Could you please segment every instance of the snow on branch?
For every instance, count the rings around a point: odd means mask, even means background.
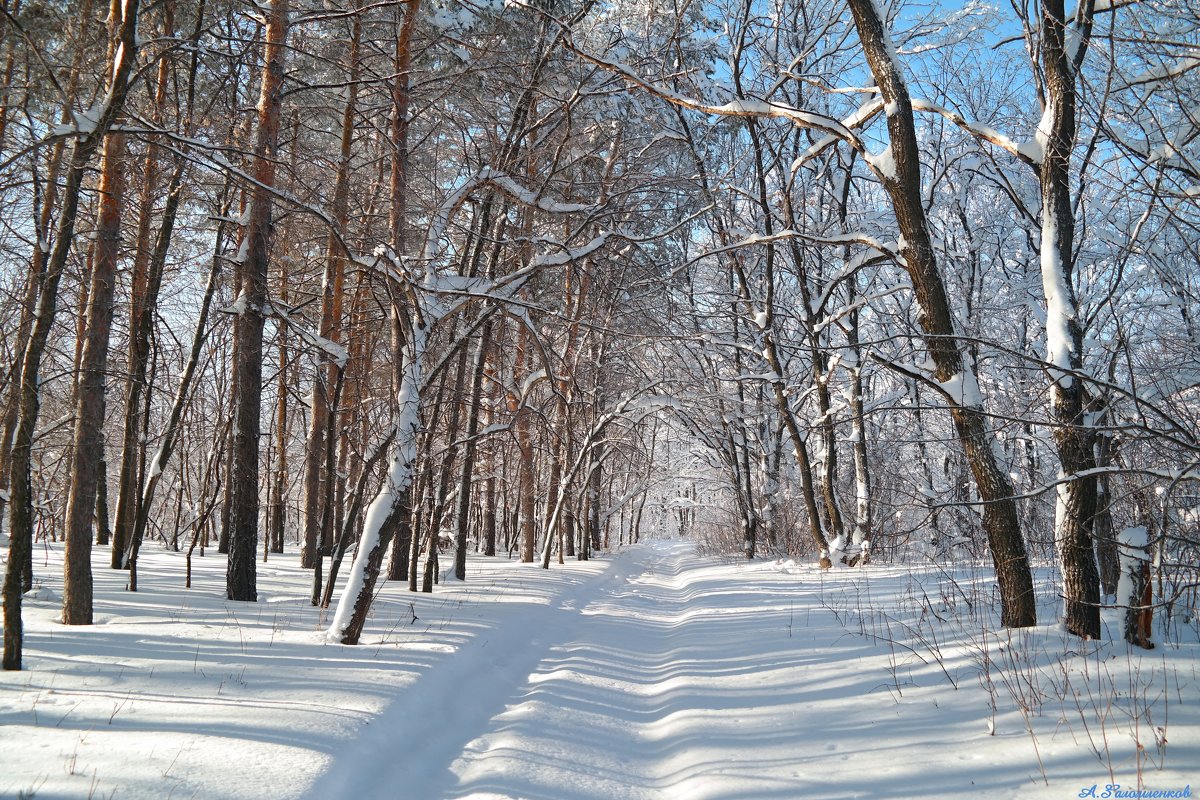
[[[1164,64],[1144,72],[1130,79],[1122,88],[1127,89],[1142,85],[1170,82],[1199,67],[1200,67],[1200,57],[1194,56],[1185,56],[1169,64]]]
[[[1104,127],[1109,136],[1118,144],[1150,165],[1162,166],[1176,171],[1194,180],[1200,180],[1200,165],[1183,150],[1184,143],[1191,141],[1200,130],[1200,126],[1193,124],[1183,128],[1159,144],[1154,144],[1148,139],[1139,139],[1126,135],[1112,125],[1105,123]],[[1195,194],[1195,187],[1188,193]]]
[[[865,232],[856,232],[826,236],[818,236],[790,229],[786,229],[772,234],[754,234],[726,245],[701,252],[687,261],[682,269],[704,258],[721,254],[749,246],[772,243],[792,239],[800,239],[809,244],[834,246],[861,245],[873,251],[880,257],[900,261],[899,249],[893,244],[886,244]]]
[[[523,204],[536,207],[546,212],[560,214],[593,211],[597,209],[597,205],[559,202],[536,193],[523,186],[511,177],[489,167],[485,166],[449,195],[434,214],[430,224],[422,254],[424,260],[431,261],[438,255],[440,242],[454,213],[477,188],[486,185],[491,185]]]
[[[677,106],[716,116],[723,116],[785,119],[802,128],[824,132],[848,143],[857,150],[864,151],[864,146],[855,133],[839,120],[823,114],[801,110],[786,103],[752,98],[737,98],[721,105],[715,105],[679,93],[645,79],[627,64],[599,56],[583,49],[574,42],[572,32],[560,21],[555,20],[564,30],[564,45],[581,58],[619,76],[650,94]]]
[[[881,111],[885,110],[885,103],[880,97],[876,96],[867,100],[855,111],[841,120],[842,126],[850,130],[855,130],[860,128],[871,120]],[[805,152],[795,159],[790,169],[793,175],[808,162],[843,138],[830,134],[813,143]]]
[[[340,344],[322,336],[292,319],[287,309],[280,304],[269,301],[272,314],[286,324],[289,330],[298,334],[300,338],[323,353],[339,368],[344,368],[348,360],[348,350]]]
[[[1030,142],[1018,143],[1006,135],[987,125],[967,119],[957,112],[920,98],[912,98],[912,106],[915,111],[929,112],[940,115],[980,140],[988,142],[1002,149],[1033,167],[1037,168],[1042,163],[1043,157],[1042,148],[1038,142]]]

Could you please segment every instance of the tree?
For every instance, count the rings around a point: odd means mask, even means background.
[[[16,429],[12,450],[10,550],[4,592],[5,622],[3,667],[10,670],[20,670],[22,649],[21,596],[23,585],[21,571],[31,551],[33,534],[31,463],[33,437],[40,404],[40,366],[57,310],[59,284],[72,246],[84,173],[124,105],[137,53],[136,31],[139,8],[139,0],[127,0],[114,17],[111,71],[107,81],[104,102],[79,119],[76,138],[69,153],[55,238],[39,282],[37,313],[22,359],[20,391]]]
[[[267,281],[272,220],[272,189],[275,183],[275,154],[278,148],[285,53],[290,20],[289,0],[271,0],[264,38],[262,79],[254,153],[253,176],[243,238],[244,255],[238,297],[235,302],[236,374],[237,386],[231,466],[231,495],[227,500],[230,509],[227,595],[230,600],[255,601],[257,597],[255,564],[259,509],[259,447],[263,354],[263,325],[268,312]]]

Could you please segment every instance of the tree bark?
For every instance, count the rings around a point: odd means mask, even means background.
[[[266,28],[262,80],[249,215],[245,233],[247,244],[237,309],[237,358],[234,366],[237,379],[232,467],[232,495],[230,499],[229,552],[226,586],[228,600],[257,601],[256,567],[259,503],[259,449],[264,329],[268,267],[271,246],[272,196],[270,189],[275,183],[275,156],[278,146],[284,65],[289,24],[289,0],[270,0],[270,9]]]
[[[133,260],[130,305],[130,335],[128,344],[123,435],[121,454],[118,470],[117,501],[110,564],[113,569],[125,567],[142,477],[138,467],[144,460],[145,445],[140,435],[143,397],[146,389],[146,373],[150,350],[150,339],[165,259],[157,263],[151,259],[150,233],[158,171],[159,148],[152,141],[148,146],[142,172],[142,190],[138,206],[138,223]],[[164,57],[159,60],[153,99],[152,121],[158,126],[162,122],[170,71],[170,59]],[[163,5],[163,37],[174,37],[173,2]]]
[[[180,379],[155,456],[151,462],[136,507],[137,511],[131,533],[127,562],[130,573],[129,591],[138,591],[138,555],[148,525],[149,511],[164,469],[175,447],[176,438],[195,372],[199,364],[202,347],[208,335],[208,318],[220,271],[221,252],[225,238],[218,229],[204,295],[192,340],[188,360]],[[155,259],[165,257],[170,225],[175,216],[184,165],[178,163],[171,184],[173,190],[169,193],[163,224],[156,247]],[[210,469],[206,469],[200,499],[203,504],[209,481]],[[220,449],[216,445],[210,458],[210,464],[221,464]],[[203,538],[200,528],[206,523],[208,512],[204,512],[204,521],[197,521],[197,533]],[[228,422],[222,435],[222,442],[227,438]]]
[[[1073,282],[1075,220],[1070,191],[1070,162],[1076,134],[1076,95],[1074,69],[1066,49],[1063,0],[1044,0],[1042,6],[1042,43],[1046,112],[1041,127],[1047,135],[1039,174],[1042,202],[1041,269],[1047,308],[1047,360],[1050,364],[1052,430],[1062,469],[1058,486],[1055,520],[1055,540],[1062,574],[1066,631],[1085,639],[1100,638],[1099,581],[1093,549],[1092,529],[1097,507],[1097,483],[1095,475],[1079,476],[1095,468],[1092,431],[1085,418],[1086,397],[1082,378],[1083,336]]]
[[[93,584],[91,562],[93,532],[92,528],[100,466],[103,459],[103,436],[106,399],[106,372],[112,322],[124,192],[125,140],[122,134],[110,134],[104,142],[100,174],[97,224],[93,236],[94,248],[81,356],[77,371],[78,386],[75,395],[75,419],[71,480],[66,511],[62,623],[69,625],[91,625],[93,613]],[[110,17],[115,31],[126,11],[118,0],[110,5]],[[118,39],[114,35],[109,57],[116,57]]]
[[[29,339],[22,357],[20,392],[16,429],[12,449],[10,549],[4,592],[4,670],[21,669],[23,628],[21,617],[22,566],[30,557],[33,539],[32,476],[32,446],[40,405],[40,366],[57,310],[58,287],[73,242],[80,192],[84,175],[93,157],[124,105],[137,52],[136,33],[139,0],[128,0],[121,7],[124,16],[113,16],[119,21],[106,102],[93,128],[75,140],[70,154],[62,192],[63,199],[53,245],[41,277],[37,311]]]
[[[470,395],[468,402],[468,417],[459,478],[459,491],[454,542],[454,566],[453,573],[456,579],[465,581],[467,542],[471,502],[471,487],[476,450],[476,439],[479,428],[484,373],[490,341],[491,320],[484,322],[481,330],[472,372]]]
[[[348,88],[346,105],[343,110],[340,149],[334,187],[332,213],[335,228],[328,236],[325,269],[322,285],[321,317],[319,335],[334,343],[340,342],[345,290],[346,255],[338,233],[344,234],[348,226],[350,164],[353,147],[360,71],[361,3],[355,2],[348,57]],[[322,483],[322,464],[325,452],[325,437],[334,435],[333,411],[330,407],[329,391],[337,379],[338,365],[323,355],[312,390],[310,427],[306,441],[304,469],[304,531],[301,552],[301,567],[314,568],[316,547],[323,538],[320,528],[324,516],[323,499],[330,495]],[[333,476],[326,474],[324,480],[331,483]]]
[[[397,403],[398,410],[395,427],[395,449],[384,484],[367,510],[363,531],[353,564],[327,636],[329,640],[347,644],[358,644],[391,536],[399,524],[392,516],[406,509],[401,499],[412,481],[420,422],[420,390],[422,382],[422,365],[425,349],[425,330],[419,325],[415,325],[408,336],[408,350]]]
[[[270,481],[266,540],[264,544],[264,562],[269,552],[283,553],[286,522],[286,491],[288,475],[287,443],[289,430],[288,421],[289,350],[283,330],[279,330],[277,388],[276,392],[274,462]],[[289,278],[286,259],[282,259],[280,274],[280,300],[285,306],[288,302],[287,286]]]
[[[995,568],[1001,601],[1001,623],[1006,627],[1029,627],[1036,624],[1036,611],[1030,570],[1011,485],[992,448],[993,438],[978,394],[973,365],[966,364],[958,341],[944,284],[939,270],[921,194],[920,155],[911,100],[889,34],[872,0],[848,0],[871,72],[889,110],[887,124],[894,170],[882,175],[884,187],[891,201],[904,244],[901,252],[916,295],[924,341],[935,366],[935,376],[942,384],[956,378],[965,387],[960,400],[949,405],[956,433],[974,475],[984,505],[983,520]]]
[[[51,226],[58,199],[59,179],[67,139],[59,139],[53,146],[47,159],[45,189],[37,219],[37,241],[30,260],[20,318],[13,347],[15,358],[7,376],[3,425],[0,441],[0,489],[8,489],[0,492],[0,525],[3,525],[6,505],[11,501],[13,466],[13,449],[20,407],[23,357],[27,351],[39,299],[39,291],[44,282],[44,274],[51,251]],[[74,98],[78,93],[82,60],[88,48],[79,45],[86,40],[92,7],[92,0],[83,0],[78,13],[80,24],[66,88],[66,98]],[[31,551],[22,583],[27,590],[32,579]],[[67,125],[72,119],[70,105],[65,105],[59,122]],[[9,41],[11,58],[16,40],[13,36]]]

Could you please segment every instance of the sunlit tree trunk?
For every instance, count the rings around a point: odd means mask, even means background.
[[[950,405],[950,413],[984,503],[983,520],[995,568],[1001,599],[1001,623],[1006,627],[1029,627],[1036,623],[1036,609],[1030,570],[1010,481],[997,460],[972,365],[965,362],[957,337],[944,284],[939,270],[921,193],[920,155],[910,94],[894,55],[895,49],[873,0],[848,0],[868,63],[884,102],[888,104],[887,124],[894,169],[883,179],[904,243],[901,250],[920,310],[919,320],[938,382],[957,380],[965,387],[960,401]]]
[[[344,234],[348,226],[350,163],[353,150],[360,71],[361,3],[356,3],[352,21],[348,60],[347,100],[343,109],[340,149],[334,186],[332,212],[334,229],[328,235],[325,268],[321,289],[321,317],[319,335],[334,343],[340,342],[344,299],[347,255],[338,234]],[[331,494],[321,481],[333,482],[333,475],[323,474],[326,438],[334,435],[334,412],[330,405],[330,392],[337,379],[338,364],[324,354],[312,388],[310,425],[305,447],[304,476],[304,529],[301,552],[301,566],[308,569],[316,567],[316,550],[322,539],[321,523],[325,516],[323,500]]]
[[[138,203],[138,214],[130,295],[130,332],[126,360],[124,424],[117,484],[117,499],[110,564],[115,569],[125,567],[142,476],[139,467],[144,461],[145,445],[140,436],[151,335],[164,263],[152,263],[151,227],[160,156],[157,145],[150,142],[142,169],[142,188]],[[159,62],[153,97],[152,121],[157,125],[162,124],[170,71],[170,59],[163,57]],[[174,3],[163,4],[162,18],[163,36],[174,37]],[[203,3],[198,14],[203,16]]]
[[[1051,365],[1051,413],[1054,423],[1053,433],[1062,470],[1057,490],[1055,541],[1062,573],[1066,631],[1082,638],[1093,639],[1100,637],[1099,584],[1091,531],[1097,508],[1097,478],[1087,473],[1095,468],[1092,431],[1085,418],[1086,405],[1083,378],[1083,335],[1073,283],[1075,222],[1070,187],[1070,162],[1076,134],[1076,110],[1075,65],[1067,51],[1063,0],[1044,0],[1042,7],[1042,43],[1046,112],[1039,129],[1046,137],[1040,173],[1042,206],[1041,259],[1043,285],[1047,306],[1047,360]]]
[[[4,591],[4,669],[21,669],[23,629],[21,617],[22,567],[29,559],[32,547],[34,519],[32,503],[32,446],[40,405],[40,366],[57,310],[58,288],[73,241],[83,178],[95,154],[124,105],[137,52],[136,33],[139,0],[128,0],[121,5],[121,15],[113,16],[116,26],[113,66],[108,83],[107,99],[92,130],[78,134],[69,155],[62,191],[62,201],[53,244],[40,279],[37,312],[22,358],[19,407],[12,451],[10,549]]]
[[[458,482],[459,490],[454,541],[454,566],[453,573],[456,579],[465,581],[467,544],[471,502],[471,485],[477,448],[476,439],[479,429],[484,374],[490,342],[491,320],[483,324],[480,334],[472,369],[470,395],[468,399],[468,417]]]
[[[225,238],[222,229],[218,227],[206,285],[187,361],[182,374],[155,454],[149,465],[136,507],[137,511],[131,533],[127,563],[129,570],[129,590],[138,590],[138,556],[148,525],[150,508],[164,469],[174,450],[185,405],[189,396],[194,376],[200,361],[201,349],[209,333],[208,319],[219,276]],[[184,166],[181,160],[175,167],[153,259],[165,261],[167,244],[179,202]],[[228,423],[221,428],[220,445],[214,445],[210,457],[211,466],[206,469],[199,500],[201,504],[205,503],[210,475],[223,460],[221,452],[228,437]],[[207,523],[208,511],[204,511],[196,523],[197,529],[193,542],[203,542],[203,529]]]
[[[264,47],[264,57],[253,170],[255,182],[251,190],[249,216],[245,231],[246,247],[236,311],[237,316],[235,373],[237,378],[229,527],[229,553],[226,586],[228,600],[256,601],[256,565],[259,506],[259,448],[263,354],[263,330],[266,313],[268,264],[271,250],[272,196],[270,188],[275,185],[275,156],[278,146],[284,65],[289,24],[289,0],[270,0]]]
[[[125,186],[125,140],[122,134],[109,134],[104,143],[100,171],[97,222],[93,237],[94,247],[80,362],[78,366],[71,480],[66,511],[66,540],[64,553],[63,624],[91,625],[93,612],[91,554],[93,537],[92,527],[100,469],[103,463],[103,436],[106,399],[106,372],[112,322]],[[119,0],[114,0],[108,13],[115,33],[127,11]],[[109,57],[115,58],[122,44],[114,34]]]

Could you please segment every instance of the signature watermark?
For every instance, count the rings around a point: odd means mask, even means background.
[[[1140,800],[1150,798],[1189,798],[1193,796],[1189,784],[1181,788],[1161,789],[1145,788],[1124,788],[1119,784],[1095,784],[1089,787],[1082,788],[1077,796],[1083,798],[1126,799]]]

